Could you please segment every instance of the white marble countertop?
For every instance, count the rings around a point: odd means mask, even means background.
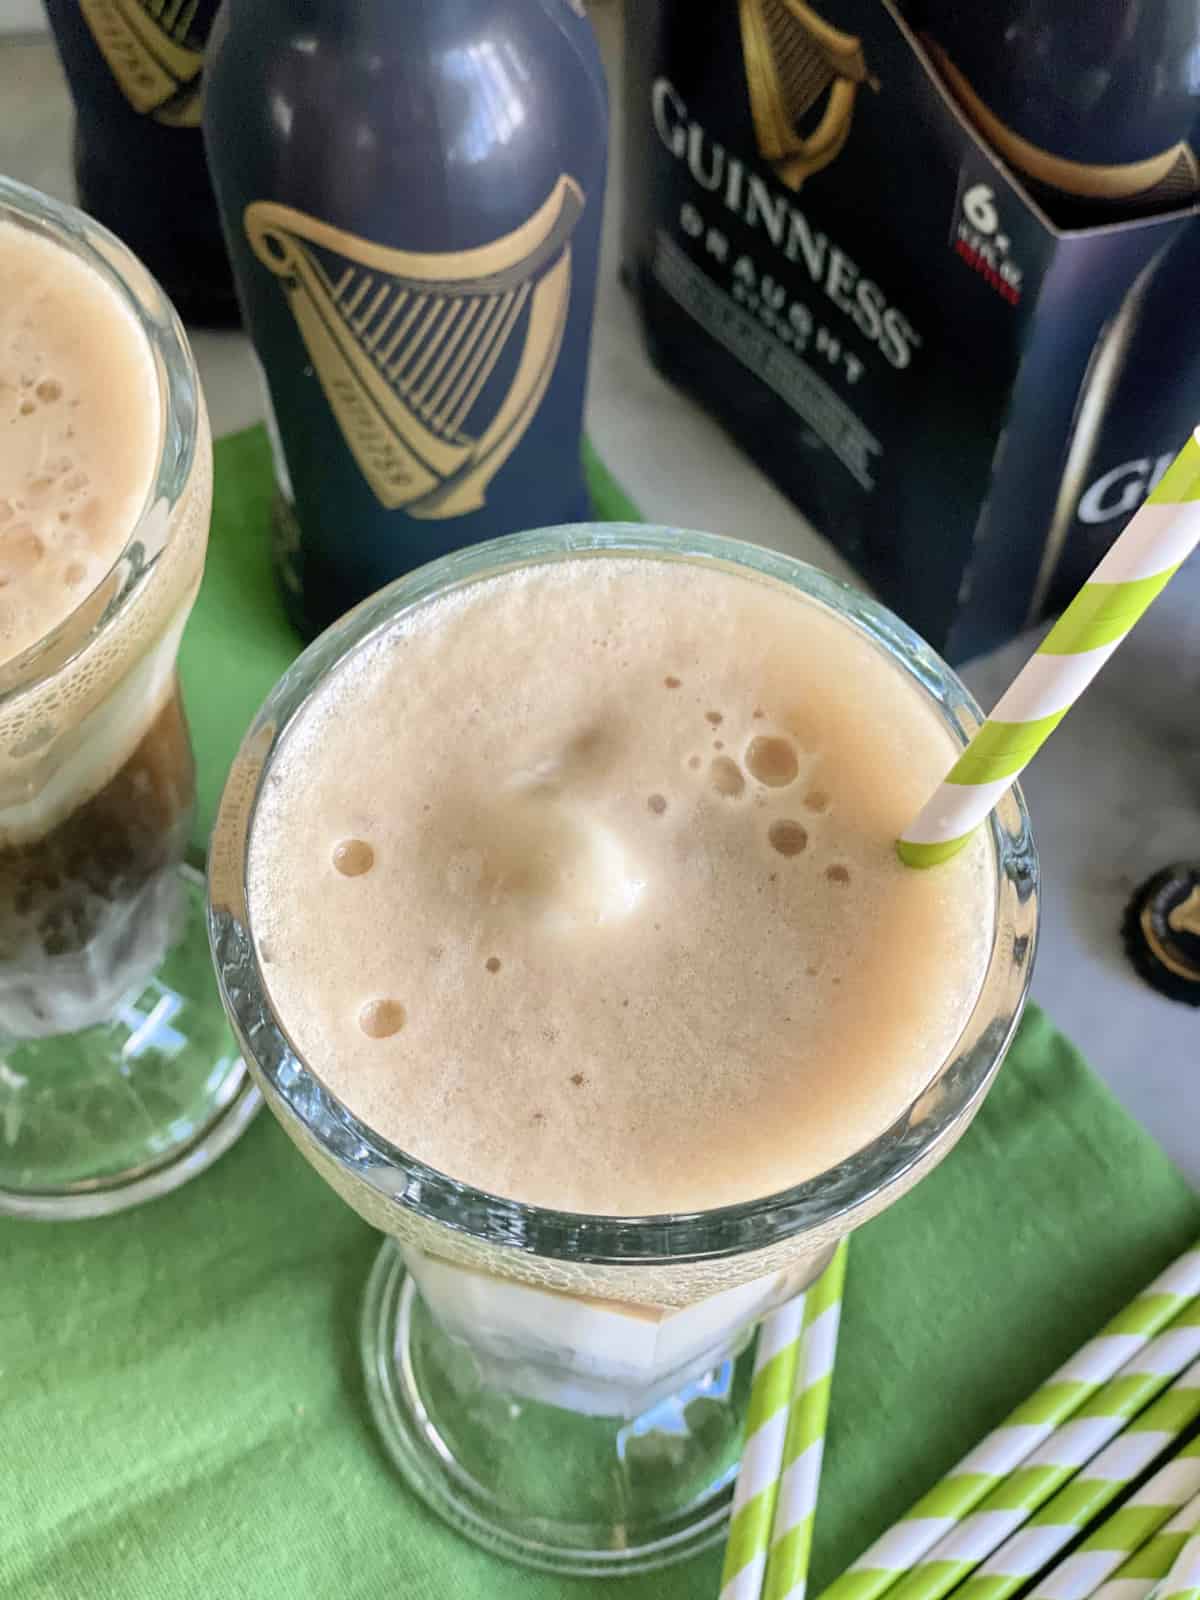
[[[1132,1112],[1152,1131],[1194,1183],[1200,1186],[1200,1013],[1161,998],[1139,981],[1123,958],[1118,931],[1121,912],[1133,887],[1164,864],[1200,853],[1200,558],[1179,577],[1037,759],[1025,784],[1044,867],[1043,935],[1032,992]],[[601,453],[649,519],[738,535],[791,552],[841,576],[854,576],[842,560],[704,413],[658,378],[643,352],[632,307],[617,282],[619,172],[613,170],[588,403],[588,430]],[[0,37],[0,171],[70,200],[69,103],[56,59],[44,36]],[[196,333],[194,342],[217,434],[260,419],[259,391],[243,336]],[[970,665],[963,676],[988,708],[1037,640],[1030,636]],[[619,8],[604,2],[593,9],[611,69],[619,67]],[[621,151],[614,125],[614,158]]]

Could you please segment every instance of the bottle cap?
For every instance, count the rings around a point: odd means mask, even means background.
[[[1133,966],[1150,985],[1170,999],[1200,1007],[1200,862],[1174,864],[1153,875],[1137,890],[1126,911],[1122,928],[1125,946]]]

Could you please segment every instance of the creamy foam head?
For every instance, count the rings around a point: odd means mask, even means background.
[[[153,480],[159,446],[158,384],[150,348],[133,314],[110,284],[72,253],[40,235],[10,223],[0,225],[0,659],[10,660],[62,622],[110,570],[137,520]]]
[[[99,616],[114,586],[113,569],[142,515],[156,474],[163,433],[163,400],[155,356],[134,314],[103,275],[61,244],[17,224],[0,221],[0,664],[7,663],[82,609]],[[174,505],[153,505],[142,524],[147,551],[167,540],[151,571],[87,644],[51,674],[31,677],[0,704],[0,848],[34,841],[105,785],[126,761],[170,694],[178,638],[200,578],[211,494],[211,447],[202,399],[192,473]]]
[[[953,760],[954,742],[925,696],[849,624],[791,590],[712,566],[599,556],[530,567],[430,602],[351,655],[324,683],[281,745],[260,798],[249,850],[249,909],[266,981],[283,1023],[306,1062],[355,1113],[407,1151],[454,1177],[517,1200],[618,1215],[702,1209],[772,1192],[824,1170],[877,1136],[919,1094],[955,1042],[974,1004],[991,946],[994,895],[990,844],[982,838],[938,872],[916,873],[898,864],[893,842]]]

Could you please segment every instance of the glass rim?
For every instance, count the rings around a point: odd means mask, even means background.
[[[159,402],[156,458],[145,499],[109,569],[56,625],[0,667],[0,706],[47,681],[80,656],[111,624],[141,588],[170,539],[170,512],[188,484],[200,435],[199,383],[187,335],[168,297],[139,259],[115,234],[80,209],[0,173],[0,220],[37,233],[81,259],[116,292],[146,341],[155,370]]]
[[[393,1144],[352,1113],[305,1063],[275,1010],[260,968],[246,896],[246,863],[258,796],[290,728],[330,671],[410,610],[448,592],[516,568],[552,561],[620,554],[722,564],[750,577],[776,579],[832,610],[889,655],[925,692],[962,744],[984,716],[959,678],[916,633],[879,602],[803,561],[745,541],[651,524],[591,523],[532,530],[453,552],[397,579],[350,612],[313,641],[276,683],[242,743],[260,761],[249,793],[231,798],[232,781],[222,799],[212,842],[214,859],[226,832],[238,856],[228,863],[240,886],[237,911],[209,900],[210,937],[222,998],[245,1051],[265,1079],[273,1107],[285,1106],[329,1159],[351,1169],[384,1200],[486,1245],[595,1265],[665,1264],[714,1259],[761,1248],[850,1216],[899,1181],[961,1126],[989,1087],[1018,1025],[1028,991],[1036,944],[1038,864],[1023,795],[1015,784],[988,820],[997,889],[992,947],[976,1003],[955,1044],[919,1095],[882,1133],[831,1169],[783,1190],[707,1210],[655,1215],[584,1214],[516,1201],[453,1178]],[[1002,903],[1005,889],[1024,910],[1028,929],[1020,930]]]

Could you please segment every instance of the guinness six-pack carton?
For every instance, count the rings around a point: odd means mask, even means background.
[[[626,269],[642,310],[650,353],[666,375],[701,400],[893,607],[954,661],[991,647],[1069,599],[1187,436],[1200,402],[1200,336],[1191,306],[1200,269],[1200,234],[1176,150],[1163,153],[1165,211],[1083,227],[1055,227],[1033,189],[964,112],[935,63],[936,47],[885,0],[712,0],[635,0],[626,19]],[[1152,160],[1085,172],[1088,183],[1153,180]]]

